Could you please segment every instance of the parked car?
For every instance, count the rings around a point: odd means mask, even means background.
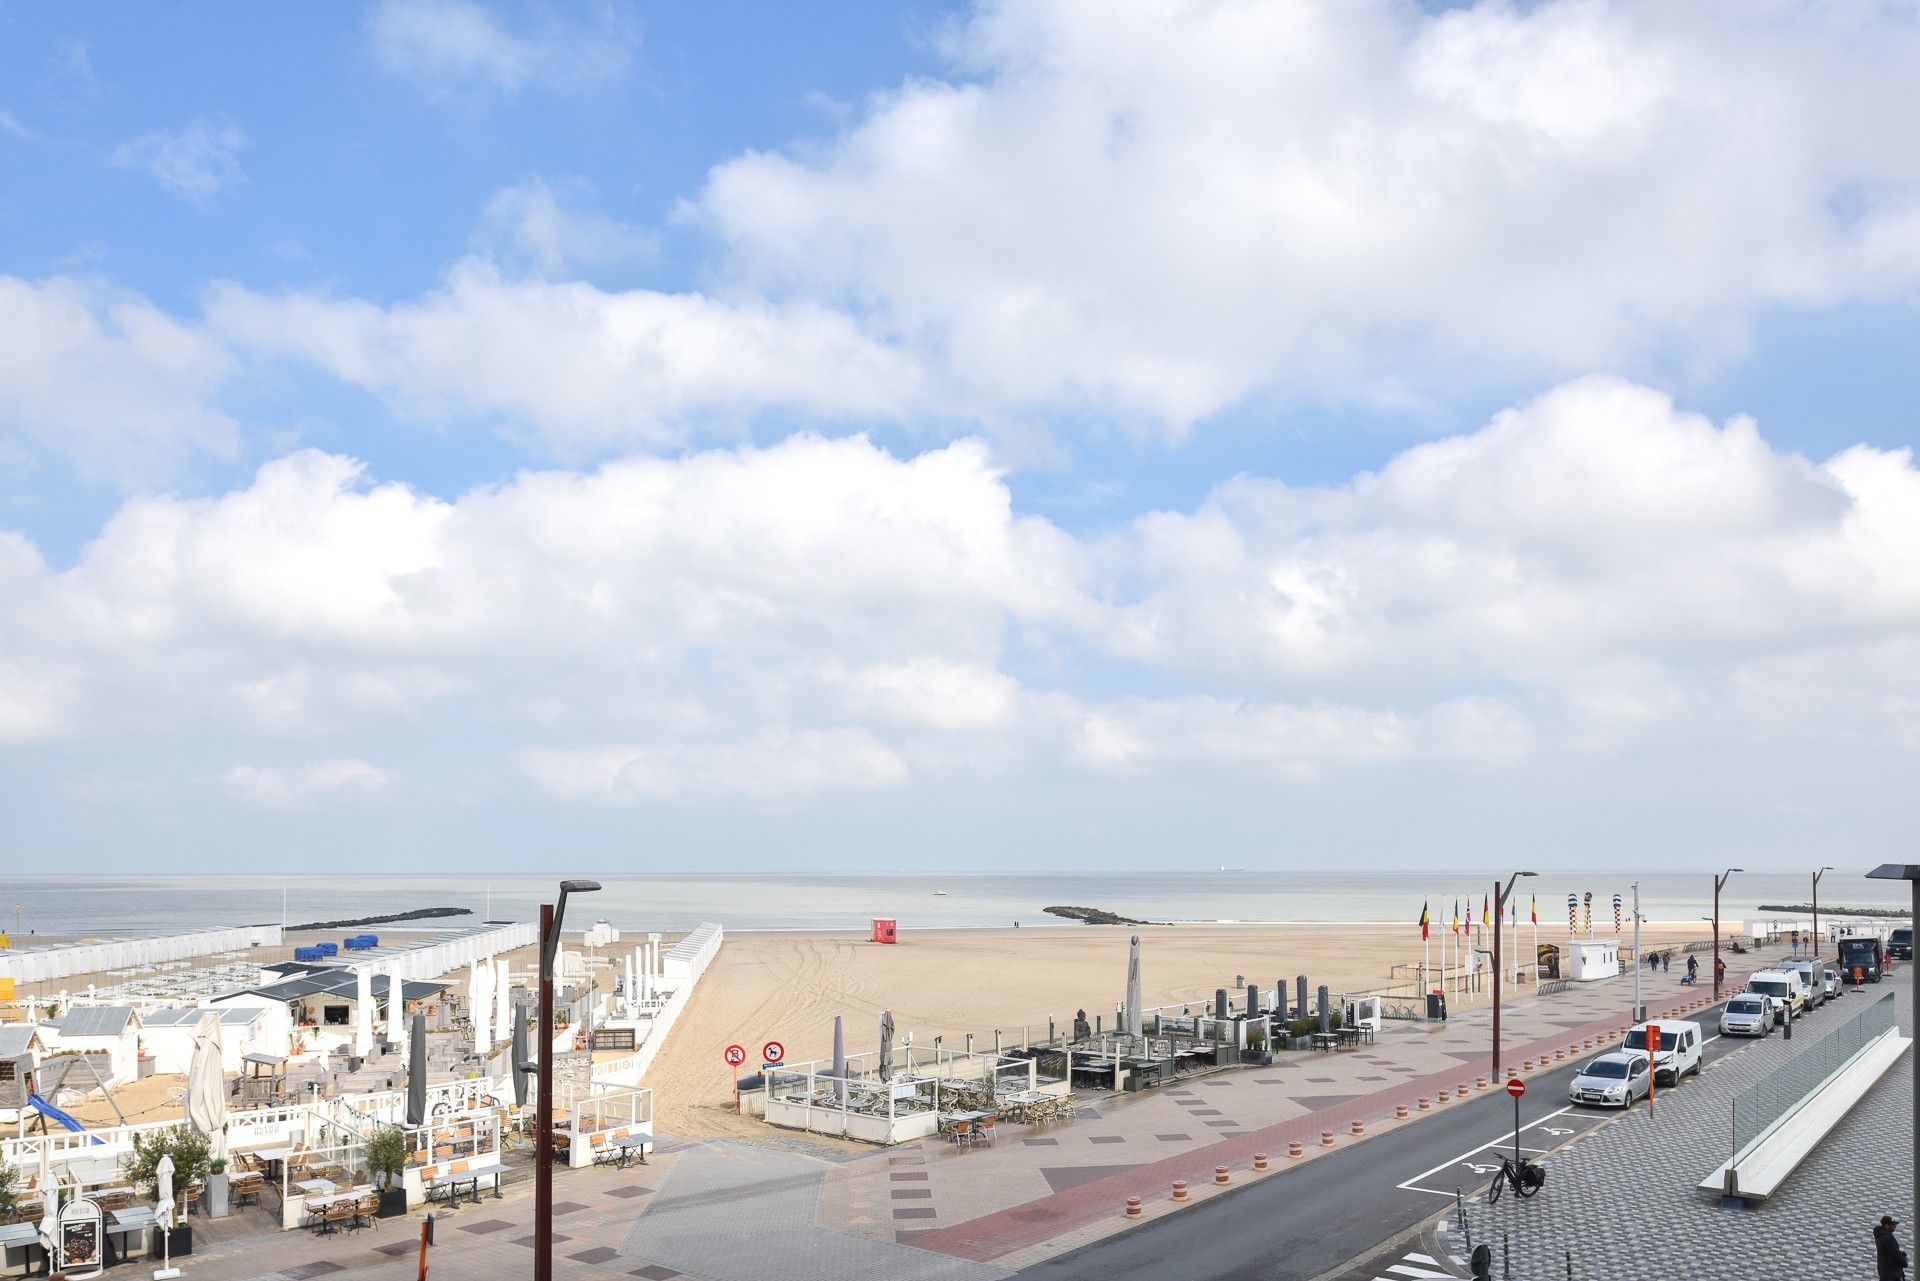
[[[1799,975],[1806,990],[1808,1010],[1816,1009],[1827,1000],[1825,986],[1819,968],[1810,960],[1791,960],[1781,964],[1779,968]]]
[[[1770,998],[1756,993],[1740,993],[1730,998],[1723,1010],[1719,1022],[1719,1033],[1724,1036],[1766,1036],[1772,1033],[1776,1012]]]
[[[1836,943],[1838,966],[1844,981],[1851,982],[1856,969],[1860,970],[1862,979],[1867,982],[1878,983],[1885,968],[1882,939],[1871,935],[1853,935],[1840,937]]]
[[[1807,995],[1800,974],[1788,970],[1776,969],[1757,972],[1749,978],[1746,990],[1772,998],[1780,1004],[1776,1014],[1776,1021],[1783,1024],[1805,1012]]]
[[[1616,1051],[1600,1055],[1583,1067],[1571,1083],[1568,1097],[1572,1103],[1627,1108],[1638,1098],[1647,1096],[1652,1084],[1647,1055]]]
[[[1822,981],[1823,989],[1829,999],[1841,996],[1843,989],[1843,980],[1838,970],[1831,966],[1823,966],[1822,971]]]
[[[1891,930],[1886,942],[1886,954],[1890,957],[1905,959],[1913,959],[1913,931],[1908,926]]]
[[[1666,1019],[1648,1021],[1629,1030],[1624,1045],[1625,1050],[1645,1053],[1649,1050],[1647,1028],[1656,1025],[1660,1028],[1660,1048],[1654,1055],[1654,1071],[1656,1084],[1670,1085],[1689,1073],[1696,1074],[1700,1071],[1703,1036],[1700,1025],[1696,1022]]]

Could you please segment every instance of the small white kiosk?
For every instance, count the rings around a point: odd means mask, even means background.
[[[1595,981],[1617,977],[1620,973],[1619,944],[1617,940],[1576,940],[1569,945],[1565,977],[1576,982]]]

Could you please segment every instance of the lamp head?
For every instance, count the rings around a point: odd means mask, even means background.
[[[1920,880],[1920,865],[1908,864],[1883,864],[1867,874],[1868,879],[1906,880],[1911,881]]]
[[[561,882],[560,888],[563,893],[581,893],[599,891],[602,887],[599,882],[585,879],[572,879]]]

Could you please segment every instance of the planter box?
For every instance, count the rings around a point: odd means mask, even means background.
[[[215,1219],[227,1218],[230,1213],[230,1193],[229,1176],[223,1172],[208,1175],[206,1183],[206,1204],[208,1216]]]
[[[183,1223],[171,1230],[169,1247],[172,1258],[177,1259],[191,1254],[193,1246],[193,1233],[191,1227]],[[161,1259],[163,1252],[163,1236],[167,1236],[156,1226],[152,1231],[150,1245],[150,1256],[154,1259]]]
[[[388,1218],[404,1216],[407,1212],[407,1196],[404,1188],[396,1187],[381,1191],[380,1202],[377,1218]]]
[[[151,1055],[138,1057],[137,1064],[137,1078],[143,1080],[153,1076],[156,1069],[156,1061]]]

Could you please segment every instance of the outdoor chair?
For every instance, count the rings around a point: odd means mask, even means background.
[[[361,1194],[356,1200],[351,1203],[353,1216],[348,1226],[351,1231],[371,1226],[377,1218],[380,1205],[380,1199],[378,1191]]]
[[[969,1120],[959,1120],[952,1123],[951,1140],[956,1147],[965,1146],[971,1143],[973,1134],[973,1122]]]
[[[187,1184],[181,1196],[181,1202],[183,1215],[189,1216],[195,1211],[195,1207],[200,1201],[204,1191],[204,1186],[201,1182],[196,1180]]]
[[[355,1202],[342,1198],[327,1206],[324,1212],[324,1221],[327,1225],[327,1232],[337,1231],[342,1226],[350,1224],[354,1216]]]
[[[990,1114],[975,1123],[975,1130],[976,1142],[983,1142],[989,1146],[993,1146],[997,1121],[997,1116]]]

